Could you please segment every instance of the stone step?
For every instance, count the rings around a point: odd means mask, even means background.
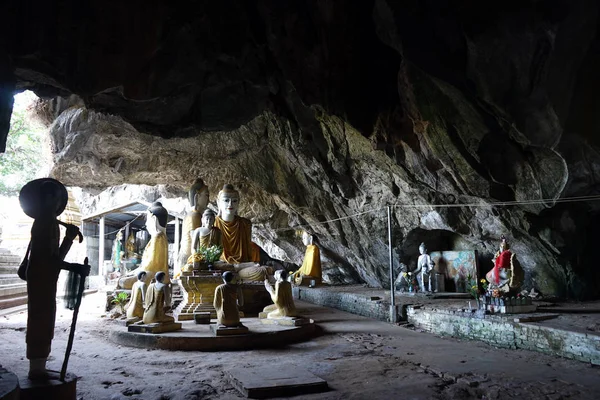
[[[0,254],[0,265],[19,265],[21,261],[21,257],[17,255],[11,254]]]
[[[5,275],[0,275],[0,286],[17,283],[25,283],[18,276],[17,274],[7,274]]]
[[[9,275],[17,274],[18,269],[18,265],[16,265],[4,266],[0,265],[0,276],[11,274]]]
[[[24,281],[21,283],[17,283],[4,285],[0,286],[0,298],[2,298],[19,295],[26,294],[27,292],[27,285]]]
[[[20,296],[16,296],[5,298],[0,298],[0,310],[3,310],[27,304],[27,295],[24,295]]]

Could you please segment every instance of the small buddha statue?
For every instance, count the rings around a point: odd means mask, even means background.
[[[28,377],[32,380],[54,379],[52,372],[46,369],[46,362],[51,350],[51,345],[54,333],[56,306],[57,280],[62,269],[79,274],[81,285],[90,271],[89,265],[73,264],[64,261],[73,241],[79,234],[79,228],[73,225],[60,223],[66,227],[65,237],[59,247],[60,234],[58,216],[65,210],[68,200],[68,194],[64,185],[55,179],[43,178],[28,182],[19,193],[20,204],[24,212],[34,220],[31,230],[31,238],[27,252],[19,270],[19,276],[27,280],[27,309],[26,356],[30,363]]]
[[[486,275],[486,279],[489,283],[488,290],[492,290],[496,289],[502,292],[506,293],[510,292],[514,293],[518,292],[523,282],[524,276],[524,272],[519,262],[509,248],[509,244],[503,234],[499,249],[499,250],[495,255],[493,260],[494,266]]]
[[[122,244],[123,234],[122,229],[117,232],[116,237],[113,244],[113,250],[111,256],[111,260],[113,265],[114,271],[120,271],[121,263],[122,259],[121,254],[122,256]]]
[[[273,304],[265,307],[263,311],[267,313],[267,318],[274,319],[284,317],[295,317],[297,314],[293,298],[291,284],[287,281],[288,273],[284,270],[279,270],[275,272],[275,280],[276,278],[275,288],[272,287],[266,278],[264,282],[266,290],[270,293]]]
[[[315,280],[316,283],[320,283],[322,279],[322,275],[320,255],[320,250],[314,243],[314,237],[305,231],[302,235],[302,239],[303,243],[306,247],[305,257],[304,258],[303,263],[299,270],[295,272],[291,275],[297,284],[301,283],[304,277],[311,280]]]
[[[127,237],[126,246],[126,258],[130,259],[134,257],[136,252],[137,252],[136,248],[136,244],[135,237],[133,233],[134,232],[130,232],[128,239]]]
[[[215,290],[213,305],[217,314],[217,322],[220,327],[236,327],[243,326],[240,321],[238,305],[243,307],[243,296],[240,287],[236,284],[234,284],[234,273],[230,271],[225,271],[222,276],[224,283],[218,286]]]
[[[248,262],[258,262],[260,257],[255,250],[251,240],[251,233],[252,225],[250,220],[237,215],[240,199],[239,192],[233,188],[233,186],[227,183],[219,193],[217,199],[219,214],[216,218],[215,225],[222,233],[223,249],[222,260],[230,264],[236,264]]]
[[[130,300],[126,308],[126,315],[128,319],[142,319],[144,314],[144,304],[147,287],[145,280],[147,275],[146,271],[140,271],[137,276],[137,282],[133,284],[131,294]]]
[[[174,276],[178,277],[183,267],[187,264],[193,248],[191,236],[194,231],[201,226],[202,214],[208,205],[209,199],[209,194],[208,187],[201,178],[197,178],[188,191],[188,199],[191,210],[187,214],[183,221],[182,228],[182,236],[178,260],[174,268]]]
[[[145,297],[143,318],[142,320],[144,324],[163,323],[174,323],[174,318],[165,314],[166,311],[170,310],[171,299],[169,287],[165,283],[166,274],[161,271],[155,274],[155,278],[156,282],[149,284]]]
[[[420,243],[419,249],[420,255],[417,262],[417,267],[415,271],[413,271],[413,276],[420,276],[420,286],[421,292],[425,292],[425,279],[429,280],[428,281],[428,291],[431,292],[432,290],[432,286],[431,271],[434,269],[435,265],[433,261],[427,252],[426,248],[425,243]]]
[[[194,230],[192,234],[192,248],[196,251],[202,248],[207,248],[213,246],[223,247],[222,235],[221,231],[214,226],[216,216],[215,212],[210,209],[206,209],[203,214],[202,219],[202,226]]]

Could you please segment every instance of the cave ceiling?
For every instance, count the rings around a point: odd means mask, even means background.
[[[301,225],[318,235],[332,282],[364,282],[375,287],[387,285],[385,205],[394,204],[395,265],[412,267],[420,240],[430,241],[441,249],[473,248],[481,252],[481,273],[486,271],[501,234],[507,234],[526,271],[526,285],[548,294],[597,298],[600,278],[590,263],[599,212],[595,203],[556,203],[555,199],[598,194],[600,163],[598,149],[600,66],[599,5],[595,0],[482,1],[390,0],[286,1],[274,0],[89,2],[54,1],[7,1],[0,6],[0,149],[4,148],[14,93],[29,89],[48,101],[56,119],[50,128],[55,164],[53,175],[69,185],[100,188],[122,184],[168,184],[184,189],[198,175],[206,179],[213,194],[227,180],[239,186],[247,201],[244,209],[261,229],[256,240],[293,260],[301,260],[299,240],[288,227]],[[480,207],[430,208],[399,207],[411,204],[441,205],[450,203],[484,205]],[[539,201],[512,207],[485,207],[490,201]],[[345,218],[371,209],[376,212]]]

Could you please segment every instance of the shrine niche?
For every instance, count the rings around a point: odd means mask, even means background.
[[[444,292],[450,292],[467,293],[469,285],[469,277],[478,277],[478,271],[477,250],[462,250],[460,251],[431,251],[430,256],[435,265],[433,271],[438,280],[443,278],[444,282]]]

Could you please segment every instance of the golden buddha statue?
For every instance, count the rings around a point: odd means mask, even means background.
[[[187,264],[193,248],[191,236],[194,231],[201,226],[202,214],[209,202],[209,194],[208,187],[201,178],[197,178],[188,191],[188,199],[191,209],[183,220],[182,229],[182,235],[179,252],[178,261],[174,268],[174,276],[178,277],[183,267]]]
[[[170,283],[168,271],[168,240],[166,234],[166,228],[168,217],[167,211],[160,202],[154,202],[147,211],[147,217],[146,228],[152,237],[145,248],[142,258],[141,264],[139,268],[140,271],[136,271],[136,275],[143,270],[147,272],[146,283],[158,272],[165,272],[164,280],[166,284]]]
[[[294,272],[291,276],[295,280],[296,284],[300,284],[305,277],[310,280],[315,280],[316,284],[321,283],[322,279],[322,273],[320,255],[320,250],[313,242],[313,236],[307,232],[303,232],[302,236],[302,240],[306,247],[305,255],[302,266],[298,271]]]
[[[222,234],[220,230],[214,226],[216,215],[211,209],[206,209],[203,214],[202,219],[202,226],[196,229],[192,233],[192,248],[196,251],[202,248],[207,248],[213,246],[217,246],[222,247],[223,245]]]
[[[144,324],[163,323],[174,323],[174,318],[165,314],[165,311],[170,309],[171,300],[169,287],[164,282],[167,276],[163,271],[157,272],[155,276],[156,282],[149,285],[145,297],[143,318],[142,320]]]
[[[247,262],[258,262],[260,255],[256,252],[251,240],[251,233],[252,225],[250,220],[237,215],[240,197],[238,191],[234,189],[232,185],[226,184],[219,193],[217,198],[217,202],[219,209],[219,214],[216,218],[215,225],[222,233],[223,249],[222,260],[230,264],[237,264]]]
[[[129,302],[126,307],[126,315],[128,319],[142,319],[144,314],[144,303],[147,286],[145,282],[146,276],[147,275],[146,271],[140,271],[137,276],[138,281],[132,285],[131,297]]]
[[[130,258],[129,259],[133,258],[136,252],[136,244],[135,237],[133,233],[134,232],[130,232],[128,239],[127,237],[126,246],[126,258]]]
[[[243,307],[243,297],[241,289],[238,285],[233,283],[234,275],[230,270],[223,273],[223,284],[219,285],[215,290],[213,305],[216,311],[218,325],[226,327],[235,327],[244,326],[240,323],[238,305]]]
[[[288,273],[284,270],[279,270],[275,272],[276,283],[274,289],[266,278],[264,282],[266,290],[270,293],[273,304],[265,307],[263,312],[268,313],[266,318],[274,319],[284,317],[293,317],[297,316],[297,312],[295,306],[293,298],[291,284],[287,281]]]

